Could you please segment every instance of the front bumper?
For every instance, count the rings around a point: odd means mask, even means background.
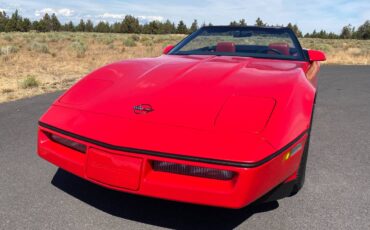
[[[46,160],[84,179],[108,188],[120,191],[176,201],[230,208],[241,208],[253,202],[294,175],[298,168],[302,153],[302,149],[287,160],[284,153],[280,154],[258,166],[248,167],[241,167],[208,163],[150,155],[114,150],[60,133],[45,127],[39,126],[38,135],[38,154]],[[151,162],[155,160],[225,170],[233,171],[236,175],[230,180],[220,180],[162,172],[153,170]],[[87,146],[87,150],[85,154],[57,143],[49,139],[45,132],[52,133],[71,140],[78,142]],[[307,135],[302,135],[289,148],[294,148],[296,144],[304,142]]]

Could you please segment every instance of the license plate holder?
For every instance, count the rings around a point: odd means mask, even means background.
[[[86,175],[88,178],[103,184],[119,188],[122,188],[132,190],[138,190],[139,188],[141,172],[142,164],[142,158],[133,157],[111,153],[97,149],[91,148],[88,152],[87,164],[86,171]]]

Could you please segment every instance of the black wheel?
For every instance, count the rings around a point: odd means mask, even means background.
[[[311,131],[313,122],[314,110],[316,102],[316,95],[315,98],[312,114],[311,116],[310,127],[308,131],[308,135],[304,149],[298,171],[297,175],[297,179],[294,182],[293,188],[291,192],[290,196],[292,196],[298,193],[303,186],[305,181],[306,168],[308,155],[310,142]]]
[[[310,140],[311,132],[313,121],[313,117],[314,113],[315,103],[314,104],[313,110],[311,116],[310,127],[308,131],[306,143],[304,147],[300,164],[298,170],[297,174],[297,178],[295,180],[285,183],[279,185],[272,190],[255,202],[257,203],[264,203],[274,201],[297,194],[303,186],[305,181],[306,168],[309,149]],[[316,102],[316,96],[315,98],[315,102]]]
[[[278,200],[283,198],[292,196],[298,193],[299,191],[303,186],[305,179],[307,160],[309,148],[310,139],[310,135],[311,127],[308,131],[308,135],[306,143],[304,147],[300,164],[298,170],[297,177],[295,180],[285,183],[279,185],[272,190],[268,193],[263,196],[263,197],[256,201],[256,203],[264,203]],[[311,123],[312,125],[312,121],[311,119]]]
[[[303,186],[305,181],[306,168],[308,155],[310,140],[310,132],[309,132],[302,156],[297,175],[297,178],[294,183],[292,191],[290,195],[292,196],[298,193]]]

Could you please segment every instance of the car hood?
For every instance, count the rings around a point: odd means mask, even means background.
[[[261,132],[265,126],[276,104],[276,95],[271,94],[271,88],[290,79],[287,75],[293,76],[300,66],[296,63],[288,62],[259,60],[251,58],[204,56],[181,56],[167,55],[159,58],[134,60],[116,63],[100,69],[90,74],[71,89],[59,99],[58,103],[81,110],[142,121],[200,129],[229,128],[255,133]],[[152,111],[142,113],[134,110],[139,106],[150,107]]]
[[[205,56],[185,56],[165,55],[157,58],[131,60],[115,63],[94,71],[79,82],[58,99],[40,121],[64,130],[106,143],[114,145],[201,157],[242,162],[256,162],[266,157],[289,141],[303,129],[300,125],[293,125],[294,130],[287,130],[287,135],[268,131],[279,138],[276,147],[264,137],[268,126],[273,126],[275,130],[281,129],[276,125],[282,124],[281,119],[292,117],[283,113],[289,110],[284,104],[289,104],[297,77],[303,72],[304,64],[300,62],[233,57]],[[154,111],[136,114],[134,108],[139,105],[149,105]],[[274,124],[269,125],[273,116],[277,116]],[[297,124],[301,124],[298,119],[294,118]]]

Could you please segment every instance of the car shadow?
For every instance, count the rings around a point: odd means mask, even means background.
[[[236,210],[227,209],[181,203],[129,194],[108,189],[89,182],[61,169],[58,169],[51,182],[56,187],[78,199],[102,211],[118,217],[161,227],[176,229],[233,229],[245,221],[256,213],[267,212],[280,207],[277,201],[255,205],[251,205],[242,209]]]

